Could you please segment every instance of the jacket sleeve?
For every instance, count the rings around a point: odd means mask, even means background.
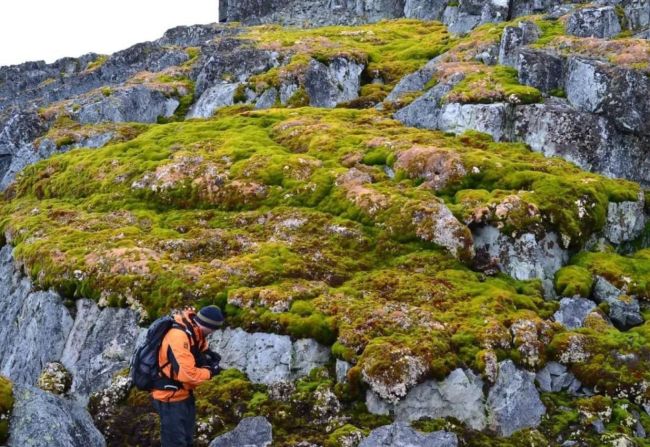
[[[169,346],[178,365],[178,374],[176,379],[181,382],[191,386],[195,386],[210,379],[210,371],[206,368],[200,368],[196,366],[194,357],[190,350],[188,337],[183,330],[172,329],[169,333]]]

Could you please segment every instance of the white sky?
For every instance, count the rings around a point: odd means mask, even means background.
[[[0,5],[0,66],[18,64],[26,61],[43,60],[50,63],[64,56],[76,57],[89,52],[108,54],[127,48],[134,44],[159,38],[166,30],[175,26],[212,23],[218,21],[218,0],[110,0],[106,1],[88,0],[1,0]]]

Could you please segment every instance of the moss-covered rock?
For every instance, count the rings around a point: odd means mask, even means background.
[[[12,387],[12,383],[7,378],[0,376],[0,444],[6,442],[9,432],[9,419],[11,415],[14,402]]]

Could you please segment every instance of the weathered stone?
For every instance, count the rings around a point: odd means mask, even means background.
[[[93,301],[85,299],[76,300],[76,314],[74,324],[67,339],[65,347],[61,356],[61,361],[72,374],[73,380],[71,391],[81,402],[85,403],[89,394],[107,386],[116,372],[128,367],[140,329],[138,325],[138,316],[135,311],[125,308],[108,308],[100,309]]]
[[[96,429],[89,414],[82,408],[76,404],[54,395],[26,385],[14,384],[14,407],[10,422],[10,432],[7,447],[23,447],[27,446],[38,447],[102,447],[106,445],[101,433]]]
[[[644,194],[640,190],[637,201],[627,201],[618,203],[614,202],[609,202],[608,207],[607,221],[603,231],[606,238],[611,242],[615,244],[619,244],[623,242],[633,240],[641,234],[645,226],[646,220],[644,209],[645,203]]]
[[[335,369],[337,382],[342,383],[347,381],[347,374],[352,365],[344,360],[336,359]]]
[[[525,280],[538,278],[542,280],[547,295],[553,296],[553,279],[556,271],[560,269],[568,260],[568,252],[560,246],[557,235],[551,231],[540,239],[531,233],[525,233],[514,239],[501,233],[497,228],[490,226],[478,227],[473,231],[474,239],[474,245],[478,260],[485,265],[496,263],[500,270],[505,272],[516,279]]]
[[[263,109],[270,108],[274,106],[278,98],[278,90],[272,87],[263,92],[256,101],[255,106],[256,109]]]
[[[405,17],[427,20],[441,20],[445,8],[446,8],[448,1],[446,0],[406,0],[404,6],[404,13]]]
[[[272,435],[272,425],[262,416],[243,418],[235,429],[214,439],[209,445],[209,447],[266,447],[271,445],[273,440]]]
[[[515,108],[514,129],[513,140],[525,141],[533,150],[548,156],[559,156],[576,164],[583,169],[598,172],[608,176],[626,178],[638,181],[645,185],[650,184],[650,158],[646,155],[650,146],[647,138],[622,133],[606,118],[590,113],[579,111],[570,106],[565,99],[551,98],[541,104],[522,105]]]
[[[517,368],[510,359],[499,363],[499,369],[496,383],[490,390],[487,401],[489,427],[502,436],[508,436],[518,430],[539,425],[542,416],[546,413],[546,409],[541,400],[534,384],[535,374]]]
[[[371,431],[368,437],[363,440],[358,447],[457,447],[458,443],[456,435],[450,432],[440,431],[429,433],[422,433],[415,430],[405,423],[400,422],[396,422],[392,424],[380,427]]]
[[[520,22],[517,27],[508,26],[504,28],[501,39],[499,49],[498,64],[507,65],[512,67],[516,67],[518,60],[518,51],[524,46],[534,42],[538,39],[541,32],[537,26],[531,22]]]
[[[71,112],[74,118],[83,124],[105,122],[138,122],[155,123],[159,116],[166,117],[172,116],[179,104],[179,100],[167,97],[161,92],[140,86],[115,90],[108,97],[101,94],[94,95],[82,101],[78,110]]]
[[[601,276],[596,276],[593,292],[593,297],[596,302],[606,302],[609,306],[609,316],[614,324],[619,328],[625,330],[643,323],[644,319],[640,312],[640,308],[638,300],[633,296],[629,296]]]
[[[578,379],[569,371],[567,367],[557,362],[550,362],[536,374],[536,380],[541,390],[545,392],[558,392],[566,390],[571,394],[578,395],[582,387],[582,385]]]
[[[517,60],[515,65],[518,71],[518,79],[521,84],[528,85],[536,88],[543,92],[548,93],[560,90],[564,88],[565,65],[565,58],[546,51],[525,48],[519,50]]]
[[[439,83],[430,89],[407,106],[399,110],[394,114],[394,118],[408,126],[432,129],[437,129],[439,126],[439,119],[442,109],[442,100],[445,95],[451,91],[454,86],[464,78],[463,74],[459,73],[454,75],[446,82]]]
[[[512,17],[517,17],[527,15],[537,14],[551,10],[562,0],[517,0],[510,3],[510,13]]]
[[[6,121],[0,123],[0,155],[12,155],[17,153],[21,147],[27,145],[47,130],[47,124],[35,111],[19,111],[10,115]]]
[[[509,116],[512,110],[512,106],[504,103],[482,104],[467,104],[451,103],[443,106],[438,118],[438,129],[459,134],[469,130],[474,130],[490,134],[496,141],[500,141],[509,134]]]
[[[423,91],[427,83],[431,81],[436,71],[436,65],[438,62],[438,58],[435,58],[430,61],[422,68],[402,78],[393,89],[386,98],[387,101],[396,101],[404,94]]]
[[[305,375],[312,369],[326,364],[329,360],[329,350],[311,340],[299,340],[292,344],[290,337],[273,334],[261,333],[248,333],[240,328],[234,329],[228,329],[216,331],[210,336],[210,347],[222,356],[221,364],[222,368],[236,368],[246,373],[251,381],[268,385],[277,382],[292,380]]]
[[[485,398],[482,390],[483,382],[469,370],[456,369],[444,380],[439,382],[428,381],[413,388],[394,408],[394,413],[397,420],[413,421],[425,417],[435,418],[453,417],[465,423],[474,429],[481,430],[486,426],[485,405]]]
[[[578,297],[572,298],[562,298],[560,301],[560,308],[554,315],[554,319],[570,330],[582,327],[587,316],[596,306],[593,302],[587,299]]]
[[[609,6],[604,7],[579,9],[570,15],[567,25],[567,33],[573,35],[580,37],[587,37],[610,38],[615,36],[621,32],[621,27],[614,7]]]
[[[237,83],[225,83],[223,84],[218,84],[206,90],[191,108],[187,115],[187,118],[208,118],[212,116],[216,110],[222,107],[228,106],[234,104],[234,96],[239,84]]]
[[[222,25],[210,24],[204,25],[178,26],[167,30],[160,39],[154,41],[160,45],[174,45],[186,47],[200,46],[208,43],[214,39],[228,33],[228,28]]]
[[[311,60],[305,75],[304,85],[309,97],[310,106],[331,108],[340,103],[350,101],[357,98],[360,85],[360,76],[363,71],[363,65],[357,63],[341,57],[337,57],[330,61],[329,66],[315,60]]]

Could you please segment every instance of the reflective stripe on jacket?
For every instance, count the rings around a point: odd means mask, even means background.
[[[197,367],[195,353],[203,352],[208,349],[208,343],[200,330],[193,321],[194,311],[186,311],[175,316],[175,321],[184,327],[182,328],[173,328],[169,330],[163,339],[158,358],[163,374],[167,377],[182,383],[181,389],[153,390],[152,397],[157,400],[169,402],[181,401],[189,397],[191,390],[201,383],[210,379],[210,371],[206,368]],[[190,332],[187,327],[189,322],[190,329],[194,331],[194,337],[190,336]]]

